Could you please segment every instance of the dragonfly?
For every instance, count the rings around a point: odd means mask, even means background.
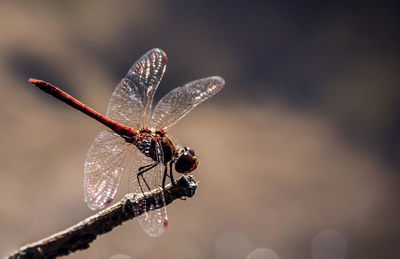
[[[40,89],[105,125],[108,129],[100,132],[95,139],[87,154],[84,166],[84,199],[90,209],[95,210],[106,207],[112,202],[115,195],[123,174],[129,173],[128,192],[139,198],[146,190],[164,189],[168,177],[174,185],[173,171],[183,174],[189,174],[197,168],[199,159],[194,150],[187,146],[183,147],[176,144],[166,132],[198,105],[220,91],[225,85],[224,79],[218,76],[207,77],[187,83],[170,91],[152,108],[153,97],[165,72],[167,63],[167,56],[161,49],[155,48],[149,51],[133,64],[126,75],[116,87],[110,99],[105,117],[99,113],[53,85],[42,80],[30,78],[29,82],[35,85]],[[152,237],[156,237],[162,234],[168,226],[168,220],[164,197],[162,196],[156,209],[150,210],[138,217],[138,221],[145,232]]]

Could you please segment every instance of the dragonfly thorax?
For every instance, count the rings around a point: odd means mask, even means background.
[[[147,128],[142,128],[144,129],[139,130],[137,135],[133,138],[125,138],[126,141],[133,144],[145,155],[152,158],[155,161],[160,161],[160,154],[162,154],[162,159],[165,165],[169,162],[174,160],[176,155],[176,148],[174,143],[170,137],[163,131],[157,131],[151,130]],[[159,149],[162,148],[162,151]]]

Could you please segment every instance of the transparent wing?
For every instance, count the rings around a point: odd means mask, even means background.
[[[166,130],[175,124],[196,106],[210,97],[214,95],[222,89],[225,83],[222,77],[215,76],[213,77],[205,78],[190,82],[181,87],[176,88],[171,91],[160,100],[157,105],[152,116],[150,125],[156,129],[162,129]]]
[[[125,142],[125,140],[117,134],[106,129],[98,134],[94,142],[88,151],[84,167],[84,198],[89,208],[93,210],[101,208],[111,203],[121,179],[122,173],[127,166],[132,154],[132,150],[136,149],[136,147]]]
[[[161,50],[156,48],[149,51],[145,54],[131,67],[126,76],[117,86],[112,95],[108,105],[107,116],[120,123],[135,128],[140,128],[148,125],[151,109],[153,97],[162,78],[166,68],[166,54]]]
[[[149,186],[150,190],[161,189],[163,174],[165,166],[163,164],[163,156],[161,144],[157,141],[155,143],[155,147],[151,147],[151,141],[144,140],[139,148],[143,151],[138,151],[138,159],[132,160],[132,170],[129,185],[129,191],[139,196],[143,194],[140,185],[146,193],[148,190],[142,178],[141,177],[137,178],[137,174],[140,167],[151,165],[157,162],[157,165],[143,174],[144,179]],[[138,217],[138,221],[145,232],[152,237],[156,237],[162,234],[165,230],[168,223],[167,212],[166,210],[164,196],[162,198],[159,202],[163,207],[159,209],[149,211]],[[155,152],[154,154],[155,160],[143,154],[149,154]]]

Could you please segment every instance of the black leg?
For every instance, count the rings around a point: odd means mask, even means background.
[[[162,184],[162,189],[165,190],[165,185],[167,175],[168,177],[167,170],[168,169],[167,166],[165,166],[163,177]]]
[[[172,185],[175,186],[175,182],[173,177],[172,166],[173,164],[171,160],[170,167],[170,172],[169,176],[171,180]]]
[[[149,164],[138,168],[139,173],[140,172],[149,167],[154,167],[154,163],[150,164]]]
[[[171,183],[174,187],[176,185],[173,175],[173,169],[172,171],[173,166],[173,162],[171,160],[170,164],[170,168],[169,177],[171,179]],[[186,197],[182,197],[178,199],[185,200],[186,200]]]
[[[144,196],[144,192],[142,186],[140,182],[140,178],[138,177],[141,177],[146,186],[149,191],[151,191],[150,187],[146,181],[143,175],[146,172],[150,170],[159,164],[155,162],[155,163],[144,166],[139,168],[139,171],[137,175],[137,180],[140,188]]]
[[[140,182],[139,176],[139,172],[137,175],[137,180],[141,191],[144,197],[144,192]]]

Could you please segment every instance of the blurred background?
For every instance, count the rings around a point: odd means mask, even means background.
[[[399,10],[395,4],[365,1],[361,4],[294,3],[278,1],[198,1],[0,1],[0,197],[0,256],[4,257],[20,246],[40,239],[59,231],[93,214],[84,203],[82,189],[83,165],[87,151],[102,125],[35,88],[26,81],[31,76],[52,83],[104,114],[113,89],[136,60],[150,48],[162,48],[169,55],[167,71],[156,95],[157,100],[173,88],[192,80],[217,74],[225,78],[226,86],[220,93],[194,110],[169,132],[182,144],[192,146],[200,156],[200,164],[195,174],[200,183],[194,198],[168,205],[169,228],[160,238],[151,238],[144,233],[134,219],[93,242],[90,249],[72,254],[69,258],[263,258],[271,259],[302,258],[324,259],[351,258],[400,258],[400,210],[399,195],[400,141]],[[117,199],[126,194],[127,186],[124,181],[118,190]]]

